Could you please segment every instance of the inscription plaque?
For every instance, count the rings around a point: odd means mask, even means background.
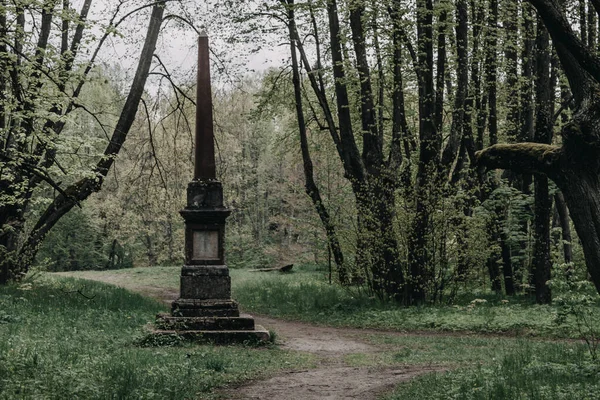
[[[193,254],[192,256],[194,260],[219,260],[218,231],[207,231],[195,230],[193,233]]]

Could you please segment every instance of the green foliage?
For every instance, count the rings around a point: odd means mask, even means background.
[[[48,235],[40,249],[36,259],[43,261],[37,262],[48,270],[53,272],[113,268],[123,268],[132,267],[131,250],[121,245],[114,239],[107,237],[101,226],[102,220],[91,215],[90,208],[80,209],[76,208],[63,217]]]
[[[532,224],[533,218],[533,195],[524,193],[517,189],[509,185],[507,181],[503,180],[501,184],[491,192],[488,198],[481,205],[487,214],[488,224],[500,224],[500,229],[504,231],[504,235],[507,244],[511,250],[511,261],[517,265],[521,265],[526,269],[530,267],[532,255],[532,238],[528,232],[528,227]],[[516,282],[518,287],[528,283],[526,282]],[[519,278],[523,279],[523,275]]]
[[[561,327],[567,325],[575,325],[581,339],[585,341],[592,359],[597,361],[598,355],[598,346],[600,343],[600,328],[597,323],[600,319],[600,296],[593,285],[587,278],[585,271],[577,270],[574,265],[568,264],[560,264],[555,269],[554,278],[551,282],[551,286],[554,291],[559,293],[555,297],[554,301],[558,308],[558,312],[556,316],[555,323]]]
[[[214,388],[270,374],[291,364],[306,365],[309,361],[308,357],[271,348],[256,349],[243,346],[214,346],[182,344],[174,347],[140,347],[135,344],[144,334],[144,325],[150,323],[157,312],[166,310],[162,304],[126,290],[90,281],[44,278],[25,285],[0,287],[0,383],[0,398],[92,398],[172,399],[209,398]]]
[[[252,269],[261,268],[266,268],[275,264],[275,256],[267,254],[267,245],[258,244],[254,238],[242,229],[237,229],[228,225],[228,234],[226,240],[226,245],[225,249],[227,256],[227,262],[229,267],[234,268],[248,268]]]

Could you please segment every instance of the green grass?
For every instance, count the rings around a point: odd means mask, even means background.
[[[537,400],[545,399],[549,400],[570,399],[574,400],[597,399],[600,392],[600,365],[590,361],[585,347],[559,343],[542,343],[523,340],[518,348],[513,348],[485,363],[479,363],[474,367],[459,369],[444,373],[436,373],[423,376],[398,387],[393,394],[386,396],[386,400],[396,400],[412,398],[425,400],[429,399],[498,400],[516,400],[520,399]]]
[[[126,290],[99,283],[65,278],[44,278],[25,285],[0,287],[0,399],[60,399],[69,398],[100,399],[182,399],[211,397],[212,389],[271,374],[281,369],[311,364],[310,358],[301,354],[285,352],[276,348],[256,348],[244,345],[219,347],[179,343],[171,347],[142,347],[137,344],[145,334],[144,325],[152,322],[155,314],[165,310],[165,306],[151,299]]]
[[[468,296],[463,296],[458,304],[414,307],[400,307],[394,304],[384,304],[356,290],[351,290],[328,284],[322,275],[312,272],[299,272],[285,275],[259,274],[240,271],[232,271],[232,276],[234,297],[248,310],[279,317],[337,326],[384,329],[399,331],[420,331],[473,332],[491,334],[508,334],[520,336],[538,336],[560,338],[579,338],[580,334],[572,317],[558,323],[559,310],[556,306],[535,304],[528,298],[506,298],[489,293],[480,293]],[[596,322],[596,329],[600,333],[600,319]]]
[[[273,316],[341,327],[378,328],[407,334],[365,333],[364,338],[384,350],[367,354],[351,354],[344,356],[347,364],[357,366],[405,365],[444,366],[450,372],[429,374],[401,385],[388,399],[418,398],[423,399],[596,399],[600,390],[600,364],[592,360],[586,346],[580,342],[548,341],[543,338],[579,338],[580,333],[572,316],[563,317],[558,306],[538,306],[526,298],[505,298],[488,293],[463,294],[456,305],[403,308],[392,304],[383,304],[356,290],[352,291],[328,284],[321,272],[300,270],[290,274],[254,273],[242,270],[231,270],[233,295],[245,310]],[[123,285],[137,289],[160,282],[162,292],[172,292],[177,289],[179,268],[147,268],[142,271],[131,270],[111,271]],[[230,368],[220,355],[215,362],[205,356],[197,367],[219,377]],[[600,333],[600,319],[595,319],[592,329]],[[221,385],[224,381],[210,380],[210,385]],[[0,321],[14,317],[0,314]],[[126,374],[114,373],[124,379]],[[414,331],[429,333],[422,336]],[[486,333],[479,336],[467,333]]]
[[[470,365],[485,362],[489,362],[509,352],[519,350],[526,340],[513,338],[495,338],[476,336],[452,336],[434,335],[430,336],[424,335],[378,335],[372,334],[364,337],[371,342],[387,350],[369,355],[379,361],[367,360],[356,354],[348,356],[349,360],[353,365],[386,364],[430,365],[432,364],[452,366],[463,365]],[[547,343],[537,343],[542,347]]]
[[[394,304],[384,304],[355,289],[344,289],[337,285],[328,285],[324,273],[311,270],[298,270],[290,274],[250,272],[242,269],[231,269],[233,296],[246,311],[278,317],[329,325],[402,331],[425,331],[468,332],[561,338],[580,338],[580,333],[572,316],[563,320],[558,307],[553,305],[536,305],[530,298],[524,297],[507,298],[487,292],[467,293],[458,298],[456,304],[414,307],[399,307]],[[160,297],[161,293],[176,293],[179,287],[179,267],[152,267],[107,271],[90,271],[69,273],[73,276],[91,279],[107,279],[132,290]],[[595,319],[593,329],[600,333],[600,319]]]
[[[331,325],[406,331],[408,335],[366,335],[367,339],[388,350],[372,354],[353,354],[345,357],[349,364],[359,366],[402,364],[413,365],[440,365],[450,367],[450,372],[429,374],[401,386],[388,399],[506,399],[598,399],[600,391],[600,364],[591,360],[587,347],[580,343],[543,341],[535,338],[581,337],[572,315],[559,323],[559,307],[535,305],[527,298],[508,299],[488,293],[464,295],[458,305],[403,308],[390,304],[382,304],[362,294],[329,285],[322,279],[316,279],[314,274],[297,273],[293,275],[242,278],[235,288],[235,294],[242,304],[254,311],[276,316]],[[510,334],[504,337],[476,336],[409,335],[414,331],[472,332],[490,334]],[[600,333],[600,321],[595,320],[593,330]]]

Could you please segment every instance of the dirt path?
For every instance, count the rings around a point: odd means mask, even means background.
[[[287,321],[256,315],[256,322],[264,327],[277,333],[277,341],[283,349],[312,353],[317,357],[317,365],[315,369],[287,372],[263,381],[254,381],[236,388],[222,391],[220,395],[226,399],[311,400],[323,399],[332,400],[352,399],[374,400],[385,393],[391,391],[397,384],[427,373],[446,370],[444,367],[416,365],[411,366],[359,367],[349,365],[345,360],[345,356],[352,354],[371,354],[383,352],[389,349],[369,343],[365,338],[366,334],[387,335],[407,335],[402,333],[355,329],[326,327],[291,321]],[[142,285],[124,280],[120,276],[108,274],[80,276],[85,279],[99,280],[153,297],[169,303],[178,296],[178,292],[153,285]],[[60,274],[69,277],[69,272]]]
[[[434,371],[434,369],[414,368],[408,367],[401,369],[397,368],[393,369],[346,367],[329,367],[303,371],[294,371],[263,381],[253,383],[228,392],[224,394],[228,399],[266,399],[289,400],[309,400],[326,399],[330,400],[349,399],[371,400],[391,390],[399,383],[423,374]]]
[[[367,333],[386,335],[391,333],[369,330],[332,328],[291,321],[285,321],[262,316],[257,316],[256,322],[276,332],[282,348],[315,354],[318,358],[318,368],[309,370],[293,371],[262,381],[256,381],[222,393],[227,399],[263,399],[308,400],[327,399],[331,400],[352,399],[371,400],[391,390],[400,383],[426,373],[445,370],[446,368],[431,366],[359,367],[349,366],[344,360],[345,355],[361,353],[370,354],[387,350],[368,343],[363,339]]]

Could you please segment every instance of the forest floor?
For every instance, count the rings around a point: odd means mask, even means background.
[[[228,399],[301,399],[305,400],[318,399],[358,399],[371,400],[393,390],[398,384],[424,374],[448,369],[448,365],[422,364],[396,366],[382,365],[361,365],[355,361],[365,357],[370,358],[390,350],[385,343],[385,336],[404,336],[408,334],[368,329],[335,328],[294,321],[288,321],[255,315],[256,323],[264,326],[267,330],[276,332],[277,344],[284,349],[312,354],[316,357],[316,369],[291,370],[266,380],[249,382],[239,387],[226,389],[217,394],[221,397]],[[58,275],[69,276],[99,281],[119,286],[169,303],[178,297],[178,292],[165,287],[161,284],[154,285],[144,280],[133,280],[123,279],[123,275],[106,272],[59,273]],[[368,340],[374,337],[380,336],[379,340]],[[427,332],[427,336],[440,336]],[[410,336],[422,335],[416,332]]]

